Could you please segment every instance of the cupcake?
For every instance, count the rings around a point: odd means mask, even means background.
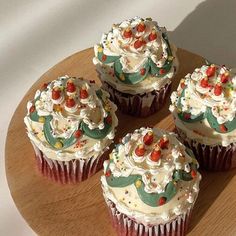
[[[36,92],[34,100],[28,102],[27,107],[28,113],[24,119],[27,129],[28,136],[33,146],[39,169],[42,174],[58,182],[65,183],[74,183],[83,181],[95,173],[102,168],[105,157],[104,153],[113,141],[116,126],[118,122],[115,113],[116,107],[109,99],[109,94],[100,88],[92,81],[86,81],[81,78],[72,78],[64,76],[44,85],[42,89]]]
[[[113,225],[118,235],[137,235],[141,236],[146,235],[165,235],[174,236],[185,235],[192,209],[199,192],[199,183],[201,176],[197,171],[198,164],[191,151],[181,144],[177,139],[174,133],[168,133],[158,129],[144,128],[140,128],[131,133],[127,134],[115,148],[110,155],[110,160],[104,161],[104,174],[101,178],[103,193],[106,202],[112,219]]]
[[[187,146],[191,148],[199,162],[200,167],[207,170],[217,171],[226,170],[236,167],[236,119],[235,115],[236,109],[236,74],[224,66],[220,67],[221,66],[211,65],[205,65],[200,68],[198,68],[191,74],[186,75],[181,81],[177,91],[172,93],[171,97],[172,103],[170,110],[174,117],[175,126],[180,139]]]
[[[110,93],[111,98],[122,112],[135,116],[144,117],[153,114],[162,107],[170,90],[172,80],[176,72],[178,63],[176,56],[176,47],[169,43],[165,29],[158,26],[156,22],[149,18],[145,19],[137,17],[124,21],[119,24],[114,24],[109,32],[102,35],[101,43],[94,46],[95,56],[93,61],[104,88]]]

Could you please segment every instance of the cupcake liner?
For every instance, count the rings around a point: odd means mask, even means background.
[[[141,94],[136,94],[134,95],[126,93],[123,93],[119,91],[114,88],[109,84],[108,83],[103,81],[103,86],[104,90],[108,91],[110,95],[110,99],[117,105],[119,110],[126,114],[139,117],[146,117],[153,114],[162,108],[171,89],[171,83],[166,84],[166,85],[159,90],[154,90],[150,92]]]
[[[118,211],[114,203],[111,201],[107,199],[107,203],[112,221],[114,227],[116,231],[118,236],[182,236],[186,235],[187,231],[188,224],[191,216],[191,209],[190,209],[185,213],[179,216],[172,221],[168,223],[164,224],[152,225],[144,225],[140,223],[137,223],[134,218],[133,220],[124,214]]]
[[[232,143],[229,145],[225,147],[221,145],[206,145],[198,142],[187,137],[185,132],[180,129],[176,127],[176,131],[178,134],[180,141],[181,141],[188,147],[192,150],[195,156],[199,163],[200,167],[200,168],[211,171],[225,171],[236,167],[236,143]]]
[[[61,161],[49,159],[44,153],[33,144],[35,155],[37,162],[38,168],[41,173],[41,174],[54,181],[60,183],[64,184],[71,183],[77,183],[81,182],[85,180],[89,177],[93,175],[103,168],[103,162],[107,159],[104,154],[100,157],[94,158],[92,157],[84,160],[82,159],[79,160],[75,159],[68,161]]]

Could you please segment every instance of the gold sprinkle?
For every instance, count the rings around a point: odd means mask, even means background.
[[[105,105],[104,107],[105,111],[110,111],[110,109],[109,105]]]
[[[135,183],[136,188],[140,188],[142,184],[143,183],[139,180],[138,179]]]
[[[226,97],[230,97],[231,95],[231,89],[229,88],[225,90],[225,95]]]
[[[55,106],[53,107],[55,111],[60,112],[62,111],[62,107],[60,105],[56,104],[57,105],[53,105]]]
[[[124,81],[125,79],[125,78],[124,74],[121,74],[120,76],[120,80]]]
[[[39,117],[38,121],[41,123],[45,123],[45,117]]]
[[[98,48],[98,52],[100,53],[103,52],[103,49],[100,45]]]
[[[63,145],[60,141],[57,141],[54,146],[55,148],[60,149],[64,146]]]

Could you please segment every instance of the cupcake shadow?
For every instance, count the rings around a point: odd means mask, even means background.
[[[236,31],[232,30],[235,26],[235,15],[236,1],[234,0],[223,1],[217,0],[206,0],[201,3],[190,13],[186,16],[183,20],[172,32],[167,32],[170,39],[175,45],[179,47],[184,48],[197,53],[203,56],[212,62],[220,65],[224,64],[231,67],[235,67],[235,57],[236,49],[235,45],[236,35]]]

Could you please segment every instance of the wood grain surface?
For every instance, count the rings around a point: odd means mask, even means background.
[[[73,185],[63,185],[57,184],[43,177],[37,172],[33,149],[28,139],[23,119],[26,113],[26,104],[28,100],[32,99],[36,91],[44,83],[66,74],[70,76],[82,76],[86,79],[94,79],[99,83],[92,61],[93,53],[93,49],[86,49],[67,58],[52,68],[47,72],[31,87],[18,106],[12,118],[8,131],[5,153],[6,157],[6,170],[7,178],[12,197],[17,207],[24,218],[33,230],[39,235],[52,235],[111,236],[115,235],[109,220],[108,212],[101,192],[100,181],[101,171],[87,180],[79,184]],[[235,170],[227,172],[209,173],[202,172],[203,178],[200,185],[200,193],[194,209],[192,219],[189,228],[188,235],[204,236],[207,235],[218,236],[216,235],[227,236],[236,235],[236,183]],[[169,102],[157,113],[147,118],[136,118],[118,113],[119,123],[115,140],[116,141],[126,133],[142,126],[156,126],[169,130],[173,130],[173,122],[168,110]],[[178,49],[178,55],[180,63],[180,68],[173,85],[172,90],[176,88],[180,78],[204,63],[203,58],[182,49]]]

